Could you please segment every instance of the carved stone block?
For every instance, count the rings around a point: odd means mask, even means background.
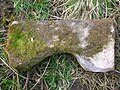
[[[14,67],[20,70],[25,70],[35,65],[43,60],[47,57],[54,54],[59,53],[69,53],[75,56],[80,65],[86,70],[88,71],[99,72],[104,72],[109,71],[114,69],[114,42],[115,44],[114,37],[114,30],[113,23],[111,19],[104,19],[100,20],[88,20],[84,21],[78,20],[61,20],[41,21],[25,21],[19,22],[21,21],[15,21],[9,26],[9,30],[7,43],[5,48],[8,53],[9,64],[13,67]]]

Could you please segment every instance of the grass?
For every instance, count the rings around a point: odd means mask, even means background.
[[[3,79],[1,83],[1,88],[3,88],[5,90],[10,90],[11,89],[13,84],[12,80],[7,79]]]
[[[51,90],[56,90],[65,89],[69,88],[70,84],[70,82],[72,79],[72,74],[74,74],[75,70],[74,72],[75,65],[73,61],[71,60],[67,60],[67,56],[65,55],[63,55],[59,56],[58,55],[51,57],[51,59],[50,64],[43,78],[44,80],[45,78],[45,80],[48,84],[50,86]]]
[[[30,19],[41,20],[48,19],[50,11],[50,7],[49,0],[32,0],[34,1],[28,0],[13,0],[16,14],[18,15],[18,14],[23,16],[20,18],[26,18]]]
[[[73,61],[71,60],[67,60],[67,57],[69,57],[64,54],[60,55],[62,54],[58,55],[54,55],[46,59],[49,59],[47,60],[44,62],[43,62],[35,68],[33,69],[39,72],[36,73],[38,74],[33,74],[38,77],[36,85],[37,87],[37,83],[40,87],[41,86],[41,88],[43,88],[42,85],[41,85],[39,85],[40,83],[37,82],[39,81],[44,82],[44,88],[45,88],[46,87],[47,89],[54,90],[58,90],[62,89],[66,90],[71,84],[70,82],[72,81],[72,77],[75,72],[74,69],[75,69],[75,65]],[[29,76],[33,76],[32,74]],[[31,72],[33,72],[32,70]],[[42,75],[42,79],[41,77]],[[46,86],[45,84],[46,82]],[[46,62],[47,61],[49,62]]]
[[[120,73],[113,72],[101,73],[95,73],[84,71],[76,61],[74,57],[68,54],[58,54],[47,58],[45,61],[39,64],[34,67],[29,71],[22,73],[14,72],[14,69],[13,69],[8,66],[6,67],[5,63],[0,62],[0,88],[4,90],[68,90],[71,88],[76,88],[74,87],[73,87],[77,80],[78,82],[78,86],[82,88],[88,88],[88,90],[119,90],[120,86]],[[115,18],[116,26],[117,24],[116,33],[116,47],[115,45],[116,53],[116,60],[115,64],[116,66],[116,70],[120,70],[120,41],[119,43],[120,37],[119,31],[120,29],[120,25],[119,27],[120,22],[117,16],[120,14],[120,2],[117,0],[12,0],[14,8],[15,8],[13,14],[8,17],[6,13],[2,20],[3,21],[0,26],[7,25],[6,23],[10,20],[14,20],[12,19],[18,20],[31,19],[38,20],[59,19],[77,19],[81,20],[92,19],[111,18]],[[4,56],[3,55],[3,51],[5,37],[6,36],[3,29],[3,31],[0,31],[0,57]],[[11,18],[10,16],[15,16]],[[5,1],[9,1],[11,0],[7,0]]]

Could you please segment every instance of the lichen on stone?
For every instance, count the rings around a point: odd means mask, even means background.
[[[86,49],[85,55],[89,57],[92,57],[99,52],[100,52],[104,49],[105,45],[107,45],[110,41],[111,38],[113,38],[113,34],[112,33],[114,32],[111,32],[111,28],[110,28],[112,24],[111,20],[105,20],[107,19],[103,20],[102,20],[98,22],[97,20],[92,21],[93,24],[94,22],[94,25],[90,31],[89,30],[89,34],[87,40],[89,44]]]
[[[111,21],[103,20],[84,21],[74,20],[53,20],[49,21],[39,21],[41,22],[35,21],[30,21],[20,22],[10,25],[9,30],[7,43],[6,48],[9,54],[9,64],[13,67],[18,68],[16,69],[23,70],[29,68],[37,64],[43,60],[47,57],[54,54],[59,53],[68,53],[74,55],[78,55],[80,58],[77,58],[83,60],[81,59],[83,56],[84,58],[82,59],[87,61],[85,62],[91,62],[93,59],[96,60],[94,57],[98,57],[100,52],[104,51],[106,47],[107,47],[109,42],[113,44],[111,45],[110,49],[114,51],[112,46],[114,46],[113,34],[114,32],[111,27],[112,25]],[[107,50],[109,50],[109,47],[108,48]]]

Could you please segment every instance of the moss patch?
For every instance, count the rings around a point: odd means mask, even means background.
[[[46,48],[45,44],[46,45],[44,41],[39,37],[38,33],[31,29],[29,28],[31,27],[26,28],[26,31],[22,31],[24,28],[24,26],[19,24],[18,25],[14,25],[10,27],[9,36],[8,38],[9,46],[7,46],[8,51],[9,51],[16,57],[17,57],[22,61],[30,59],[34,57],[39,53],[40,53],[41,50],[41,52]]]

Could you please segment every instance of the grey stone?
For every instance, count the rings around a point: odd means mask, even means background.
[[[111,19],[103,19],[101,20],[88,20],[84,21],[80,20],[62,20],[42,21],[26,21],[22,22],[18,21],[14,21],[9,27],[8,39],[7,41],[6,48],[5,48],[8,53],[7,57],[9,58],[9,63],[11,66],[16,68],[20,70],[26,70],[31,67],[42,61],[45,58],[51,55],[58,53],[69,53],[75,56],[78,62],[85,70],[95,72],[106,72],[114,69],[114,42],[115,44],[114,35],[114,30],[113,23]]]

